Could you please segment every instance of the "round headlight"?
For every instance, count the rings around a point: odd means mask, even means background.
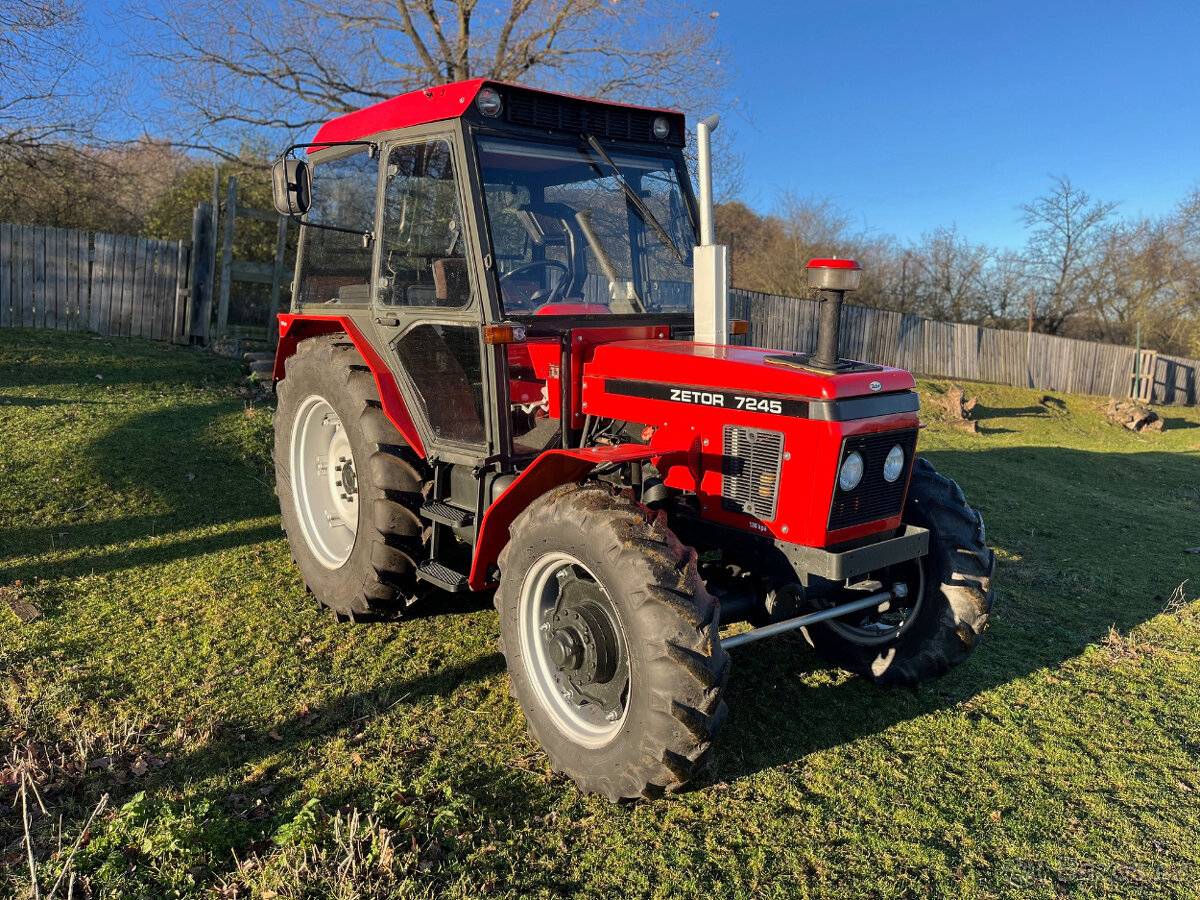
[[[478,92],[476,99],[476,104],[478,109],[484,116],[491,117],[495,117],[500,113],[502,104],[500,96],[494,89],[488,88],[484,88]]]
[[[670,124],[668,119],[664,116],[657,116],[652,123],[654,137],[659,140],[666,140],[670,134]]]
[[[857,451],[853,451],[844,459],[839,473],[838,482],[840,488],[844,491],[851,491],[860,483],[864,469],[863,456]]]
[[[905,459],[903,448],[899,445],[895,445],[889,452],[885,460],[883,470],[883,476],[886,482],[891,483],[895,483],[902,473]]]

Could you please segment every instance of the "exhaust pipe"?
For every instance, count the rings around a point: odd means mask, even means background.
[[[808,367],[825,372],[836,373],[847,367],[840,361],[840,321],[841,309],[845,294],[857,290],[861,279],[861,267],[855,260],[831,259],[811,259],[807,266],[807,273],[810,292],[819,303],[818,322],[818,341],[816,353],[809,360]]]
[[[714,244],[711,154],[711,132],[717,128],[720,117],[713,115],[698,123],[697,130],[700,244],[694,249],[693,260],[694,294],[694,341],[698,343],[728,344],[728,247]]]

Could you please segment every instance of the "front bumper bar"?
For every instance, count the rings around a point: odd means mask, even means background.
[[[810,574],[833,581],[839,581],[922,556],[929,552],[929,530],[913,525],[903,525],[898,536],[881,542],[837,553],[821,549],[777,542],[776,546],[783,551],[798,574]]]

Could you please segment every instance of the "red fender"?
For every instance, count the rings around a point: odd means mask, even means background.
[[[273,378],[276,383],[285,377],[285,362],[295,351],[300,341],[315,336],[332,333],[345,333],[352,341],[370,368],[378,389],[383,410],[414,451],[424,459],[427,455],[415,425],[392,374],[383,360],[353,320],[345,316],[312,316],[289,314],[279,314],[279,338],[274,365]]]
[[[475,591],[495,585],[488,574],[510,539],[509,527],[519,514],[538,497],[555,487],[582,480],[595,466],[605,463],[621,463],[652,459],[663,456],[663,449],[639,445],[621,445],[544,452],[495,500],[485,513],[477,533],[476,548],[468,584]]]

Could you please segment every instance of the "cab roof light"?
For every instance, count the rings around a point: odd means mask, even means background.
[[[486,87],[480,90],[477,95],[475,100],[477,108],[482,115],[491,118],[498,116],[502,108],[502,101],[498,92],[492,88]]]

